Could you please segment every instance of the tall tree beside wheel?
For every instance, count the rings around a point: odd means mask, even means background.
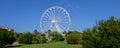
[[[84,31],[83,34],[83,48],[120,48],[120,19],[113,18],[115,17],[113,15],[112,17],[108,18],[110,19],[104,20],[99,21],[95,27]]]

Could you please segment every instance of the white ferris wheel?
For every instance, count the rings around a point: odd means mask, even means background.
[[[67,12],[68,11],[63,8],[58,6],[54,6],[52,7],[51,7],[44,11],[44,12],[41,17],[40,24],[40,25],[42,32],[48,32],[46,31],[51,30],[53,33],[55,31],[61,33],[65,31],[68,31],[69,29],[71,20],[70,17],[69,13]]]

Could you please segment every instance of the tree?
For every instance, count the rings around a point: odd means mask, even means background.
[[[71,32],[67,35],[67,36],[66,40],[68,44],[82,44],[82,33],[75,31]]]
[[[13,31],[9,31],[6,29],[1,29],[0,27],[0,47],[3,47],[8,44],[12,44],[15,40],[14,32]]]
[[[57,32],[53,32],[52,37],[53,35],[52,40],[55,41],[64,41],[64,37],[63,39],[62,34],[60,34]]]
[[[111,17],[107,20],[103,20],[98,22],[97,26],[97,30],[99,30],[99,35],[101,39],[100,47],[103,48],[103,47],[106,48],[111,48],[109,47],[114,48],[120,48],[120,23],[119,19],[115,19],[113,15],[112,17]]]
[[[84,39],[83,44],[83,48],[120,48],[120,20],[119,19],[115,19],[113,16],[111,17],[107,20],[103,20],[99,21],[95,27],[91,29],[87,30],[86,29],[83,33],[83,41]]]
[[[47,39],[46,41],[45,35],[41,34],[36,30],[34,30],[32,43],[36,44],[41,43],[46,43]]]
[[[33,31],[33,35],[41,34],[36,30],[36,29]]]
[[[91,29],[87,28],[89,29],[85,29],[83,32],[83,38],[82,36],[83,41],[82,46],[83,44],[83,48],[89,48],[87,47],[92,48],[96,48],[100,45],[96,43],[99,41],[96,41],[100,39],[99,38],[97,35],[98,33],[96,29],[95,28]]]
[[[20,33],[18,40],[20,43],[27,44],[31,44],[32,43],[32,39],[33,35],[29,32],[21,34]]]
[[[39,43],[39,39],[38,41],[36,36],[41,33],[39,33],[36,29],[33,31],[33,35],[32,40],[33,38],[32,43],[36,44]],[[38,36],[38,38],[39,38],[39,37]]]

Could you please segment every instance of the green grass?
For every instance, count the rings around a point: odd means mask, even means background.
[[[51,43],[39,44],[32,44],[20,46],[13,47],[15,46],[11,47],[7,47],[10,48],[82,48],[82,46],[80,45],[74,45],[68,44],[65,42],[49,42]]]

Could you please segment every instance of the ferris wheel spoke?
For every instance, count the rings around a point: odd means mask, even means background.
[[[68,22],[70,20],[68,19],[63,19],[60,21],[64,22]]]
[[[70,24],[67,22],[61,22],[58,24]]]
[[[56,9],[54,10],[55,12],[55,17],[58,17],[57,13],[58,13]]]
[[[47,24],[50,24],[50,22],[47,22],[45,21],[41,23]]]
[[[53,14],[53,10],[52,12],[53,9],[50,9],[49,12],[50,16],[54,15]]]
[[[52,15],[48,12],[46,12],[46,15],[48,16]]]
[[[49,19],[44,18],[43,22],[47,21],[46,22],[48,21],[49,23]]]
[[[53,14],[51,10],[49,10],[48,14],[47,12],[48,15],[46,16],[49,16],[49,20],[53,15]]]
[[[52,11],[54,11],[54,16],[56,19],[56,12],[57,14],[56,9],[56,8]]]
[[[42,28],[47,29],[49,27],[50,26],[45,26]],[[47,27],[47,28],[46,28],[46,27]]]
[[[62,18],[63,18],[61,14],[61,10],[59,10],[58,13],[59,17]]]
[[[59,12],[58,7],[56,10],[56,14],[58,17]]]
[[[44,20],[50,20],[49,17],[45,16]]]
[[[62,30],[65,30],[65,26],[59,25]]]
[[[49,22],[41,22],[48,25],[51,23]]]
[[[64,29],[66,27],[65,24],[58,24]]]
[[[54,13],[52,10],[52,8],[49,13],[50,13],[50,17],[52,17]]]
[[[47,18],[42,19],[45,20],[45,21],[50,19]]]
[[[60,13],[59,13],[61,17],[63,16],[61,10]]]
[[[63,20],[66,19],[64,15],[61,14],[61,16]]]
[[[50,13],[51,11],[50,15],[51,14],[50,16],[52,17],[54,13],[51,9]]]
[[[42,25],[49,26],[48,24],[44,24]]]
[[[50,22],[48,20],[44,20],[41,22]]]
[[[63,31],[64,29],[65,31],[66,26],[65,26],[61,24],[59,25]]]
[[[58,23],[63,23],[64,24],[69,23],[69,21],[62,21]]]
[[[69,24],[59,24],[64,27],[66,27],[64,26]]]
[[[49,19],[49,17],[47,16],[45,16],[45,19]]]
[[[47,13],[45,17],[48,18],[49,18],[50,15],[48,14]]]
[[[59,16],[60,12],[59,13],[59,8],[57,8],[56,11],[57,12],[56,15]]]
[[[62,25],[61,23],[61,27],[64,27],[62,28],[67,29],[68,24],[66,27],[66,25]]]
[[[58,31],[58,32],[62,33],[62,30],[58,24],[55,25]]]

